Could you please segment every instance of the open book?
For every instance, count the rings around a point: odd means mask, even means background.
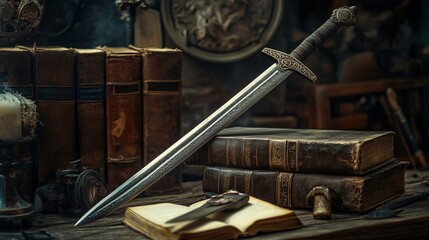
[[[220,212],[212,214],[207,217],[196,220],[192,220],[174,223],[166,223],[168,220],[184,214],[190,211],[194,208],[201,206],[206,200],[201,201],[194,204],[189,207],[181,205],[169,203],[163,203],[141,206],[127,208],[123,221],[124,224],[137,231],[153,239],[235,239],[241,236],[251,236],[255,235],[259,232],[270,232],[287,230],[301,227],[302,224],[293,211],[285,208],[280,207],[250,196],[249,204],[233,212]]]

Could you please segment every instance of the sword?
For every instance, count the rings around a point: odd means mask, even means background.
[[[303,60],[341,27],[355,24],[356,20],[356,7],[353,6],[349,7],[342,7],[334,10],[331,16],[327,21],[308,37],[294,50],[289,54],[284,53],[273,49],[265,48],[261,51],[278,61],[272,65],[251,82],[244,88],[208,117],[176,142],[134,175],[100,201],[87,212],[76,222],[75,226],[83,225],[94,221],[111,213],[125,203],[134,198],[184,161],[202,146],[210,140],[225,127],[236,119],[264,96],[272,90],[295,71],[314,82],[318,78],[301,61]]]

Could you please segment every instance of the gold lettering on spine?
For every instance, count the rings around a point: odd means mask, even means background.
[[[286,141],[284,140],[270,140],[269,146],[270,156],[270,166],[272,170],[283,170],[284,168],[285,153]]]
[[[276,188],[277,201],[277,205],[284,207],[291,207],[291,199],[292,183],[293,173],[290,173],[280,172],[277,177]]]
[[[244,193],[251,194],[251,185],[252,173],[251,171],[247,171],[245,174],[244,185],[245,183],[244,188]]]
[[[297,153],[298,155],[298,142],[290,141],[288,141],[287,144],[287,171],[291,171],[296,172],[298,169],[298,163],[297,165],[298,158]]]
[[[243,139],[243,152],[242,156],[244,160],[244,166],[251,168],[251,140],[249,139]]]
[[[231,189],[231,174],[227,172],[224,172],[223,177],[223,185],[222,192],[225,192]]]
[[[234,139],[227,139],[227,145],[226,160],[226,164],[227,166],[231,166],[231,164],[235,165],[235,143]]]

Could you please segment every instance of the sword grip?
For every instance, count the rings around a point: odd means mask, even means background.
[[[301,61],[307,57],[318,47],[322,44],[342,26],[344,25],[347,26],[354,25],[356,22],[356,7],[354,6],[349,7],[345,6],[334,10],[330,18],[314,32],[303,41],[296,49],[292,51],[290,55]]]

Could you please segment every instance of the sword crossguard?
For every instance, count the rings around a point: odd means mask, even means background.
[[[306,78],[313,82],[317,80],[317,76],[307,67],[300,61],[294,57],[290,55],[280,51],[273,49],[269,48],[265,48],[261,51],[268,55],[277,60],[278,64],[278,67],[283,71],[289,70],[293,70],[300,74]]]

